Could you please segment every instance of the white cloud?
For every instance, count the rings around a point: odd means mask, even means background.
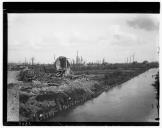
[[[111,62],[123,62],[123,58],[135,51],[139,53],[138,59],[142,61],[142,51],[145,51],[146,57],[144,58],[154,58],[149,54],[154,52],[151,47],[155,46],[156,38],[158,38],[158,34],[152,31],[141,31],[141,29],[135,29],[131,26],[127,24],[127,21],[131,21],[139,15],[133,14],[9,14],[9,22],[10,26],[8,31],[9,37],[8,42],[9,46],[9,50],[10,55],[9,59],[13,61],[17,61],[25,57],[29,58],[33,56],[41,62],[50,61],[54,53],[57,56],[64,55],[70,58],[75,58],[76,52],[78,50],[80,55],[87,60],[94,61],[99,60],[103,58]],[[148,45],[147,50],[145,50],[147,45]],[[149,52],[147,56],[146,52]],[[138,48],[140,44],[140,49]]]

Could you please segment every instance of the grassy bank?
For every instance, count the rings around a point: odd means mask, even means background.
[[[24,80],[16,84],[19,86],[19,119],[22,121],[41,121],[49,119],[47,118],[52,118],[58,115],[60,112],[65,111],[85,102],[99,95],[104,91],[106,91],[113,87],[118,85],[142,73],[151,68],[156,67],[152,65],[146,64],[133,65],[135,64],[129,65],[116,65],[113,67],[108,69],[104,68],[93,68],[89,69],[87,68],[80,70],[73,70],[73,75],[69,77],[65,77],[61,78],[55,77],[54,73],[38,72],[34,71],[34,75],[31,75],[30,81],[27,81],[22,78],[27,78],[23,76],[20,80]]]

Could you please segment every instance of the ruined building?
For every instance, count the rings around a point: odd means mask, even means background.
[[[57,58],[54,64],[56,71],[57,71],[56,76],[66,76],[70,75],[70,64],[67,58],[63,56],[61,56]]]

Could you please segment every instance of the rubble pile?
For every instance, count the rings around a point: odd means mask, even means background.
[[[20,85],[20,111],[21,119],[36,120],[38,121],[48,118],[44,115],[49,114],[55,114],[59,112],[60,111],[65,110],[80,103],[84,103],[87,100],[91,98],[95,95],[96,87],[97,85],[99,89],[99,85],[96,81],[90,80],[84,75],[72,75],[60,77],[55,76],[55,74],[51,73],[37,72],[33,70],[22,70],[19,76],[19,80],[23,81]]]
[[[92,89],[97,85],[98,87],[99,85],[97,82],[93,81],[87,81],[83,78],[71,80],[67,78],[63,78],[61,79],[62,83],[58,86],[43,86],[43,85],[38,87],[36,86],[31,86],[34,84],[32,83],[25,86],[24,87],[22,83],[22,87],[20,90],[20,97],[22,97],[20,101],[20,109],[21,116],[26,117],[30,120],[42,120],[42,118],[45,118],[46,120],[45,114],[50,113],[48,114],[55,113],[55,114],[58,112],[66,109],[76,105],[80,103],[84,103],[87,100],[91,98],[95,94],[95,90]]]
[[[29,82],[33,80],[34,78],[35,80],[35,74],[33,70],[24,70],[20,71],[20,73],[18,77],[19,82],[20,81]]]
[[[90,80],[85,76],[87,75],[71,75],[60,77],[57,76],[57,73],[47,73],[43,72],[35,71],[31,69],[30,70],[28,69],[29,70],[24,70],[20,71],[20,73],[18,79],[19,81],[23,81],[24,83],[27,82],[32,82],[34,86],[43,84],[46,85],[44,84],[51,86],[59,86],[63,84],[67,84],[71,85],[72,83],[72,81],[76,80],[81,79],[85,81],[86,81]]]
[[[33,70],[22,70],[19,75],[18,81],[19,79],[19,81],[28,82],[33,82],[35,84],[48,83],[50,85],[52,83],[54,84],[52,85],[57,85],[57,87],[60,83],[61,85],[61,79],[57,77],[56,77],[54,73],[47,73],[41,72],[37,72]]]

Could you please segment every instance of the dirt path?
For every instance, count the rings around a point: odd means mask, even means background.
[[[15,71],[8,71],[8,81],[7,96],[7,121],[19,121],[19,89],[18,84],[13,84],[15,85],[11,87],[10,85],[9,87],[9,84],[18,82],[17,79],[17,77],[15,76],[17,76],[19,72]]]
[[[8,85],[10,83],[14,83],[18,82],[17,77],[19,73],[19,71],[8,71]]]

